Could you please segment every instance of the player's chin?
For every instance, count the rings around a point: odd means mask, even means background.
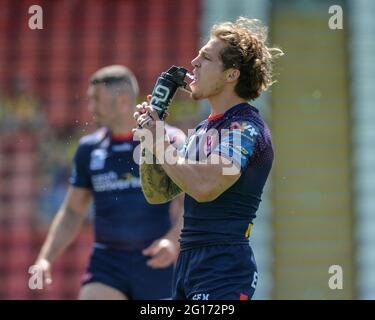
[[[195,100],[200,100],[204,98],[203,95],[203,93],[195,88],[193,86],[192,88],[191,97]]]

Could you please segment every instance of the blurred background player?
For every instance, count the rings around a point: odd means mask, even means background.
[[[43,268],[46,284],[51,283],[51,265],[76,237],[81,227],[93,199],[95,215],[95,241],[91,258],[79,295],[79,299],[163,299],[171,296],[171,285],[173,266],[179,249],[177,240],[181,229],[182,203],[181,196],[169,204],[157,205],[149,205],[142,194],[138,166],[134,161],[138,156],[133,154],[138,144],[134,139],[130,129],[135,126],[132,116],[138,93],[138,86],[135,76],[128,68],[118,65],[111,65],[98,70],[91,78],[88,91],[89,105],[98,126],[103,127],[92,134],[82,138],[74,158],[73,172],[65,200],[54,219],[46,240],[41,250],[36,263]],[[168,130],[177,147],[185,140],[184,133],[170,126]]]
[[[152,146],[143,145],[158,158],[161,164],[141,164],[141,175],[142,187],[148,200],[153,203],[162,203],[175,197],[182,192],[186,193],[184,208],[184,226],[181,236],[181,252],[177,261],[173,299],[206,300],[248,300],[253,296],[257,284],[258,276],[255,260],[249,241],[250,231],[260,203],[262,192],[273,162],[273,148],[269,129],[256,108],[247,102],[256,98],[272,84],[272,60],[275,53],[283,53],[277,49],[268,48],[265,43],[267,36],[266,29],[256,20],[241,17],[234,23],[228,22],[213,26],[210,40],[200,49],[197,57],[192,61],[194,80],[190,84],[192,98],[197,100],[208,99],[211,109],[210,117],[199,124],[184,145],[183,155],[174,163],[166,161],[164,153],[157,151],[171,148],[167,137],[156,137]],[[155,137],[158,114],[146,103],[142,103],[135,114],[138,123],[152,132]],[[148,190],[159,190],[150,198]],[[135,129],[136,134],[142,136],[142,130]],[[195,161],[194,163],[184,161],[184,157]],[[218,130],[216,136],[212,129]],[[230,163],[233,167],[228,171]]]

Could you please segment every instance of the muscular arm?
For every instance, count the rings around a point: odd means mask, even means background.
[[[44,244],[43,245],[39,255],[38,260],[44,259],[52,263],[69,245],[75,238],[82,225],[84,219],[92,199],[91,192],[89,189],[73,187],[71,186],[68,190],[65,200],[54,219],[51,226]]]
[[[162,165],[164,171],[177,186],[186,193],[199,202],[207,202],[212,201],[233,185],[239,178],[241,174],[238,168],[237,168],[232,165],[229,174],[224,174],[231,162],[227,158],[215,154],[213,154],[208,157],[208,164],[199,162],[193,163],[188,163],[182,158],[179,159],[176,164],[171,164],[165,161]]]
[[[186,193],[199,202],[207,202],[212,201],[233,185],[238,180],[241,175],[240,168],[226,157],[213,153],[209,156],[207,162],[201,162],[197,161],[193,163],[184,160],[186,158],[178,154],[174,157],[176,161],[165,161],[166,154],[173,154],[176,149],[157,132],[156,123],[160,120],[156,111],[145,103],[137,106],[138,111],[133,115],[139,124],[143,124],[147,122],[147,130],[141,129],[134,129],[136,134],[144,138],[145,144],[145,152],[151,152],[155,155],[159,161],[160,165],[156,164],[154,158],[151,164],[141,164],[141,177],[142,185],[146,198],[151,203],[162,203],[171,199],[177,194],[182,191]],[[145,157],[148,161],[151,157],[146,154]]]
[[[156,153],[161,164],[156,164],[156,158],[152,155],[153,159],[152,164],[143,163],[140,167],[142,188],[148,202],[155,204],[167,202],[182,192],[186,193],[199,202],[205,202],[212,201],[236,182],[239,178],[241,174],[239,169],[226,158],[217,154],[211,154],[208,158],[207,163],[196,162],[192,164],[184,160],[186,159],[177,153],[177,160],[173,163],[164,160],[165,153],[158,154],[155,150],[170,150],[171,146],[169,142],[164,141],[164,146],[155,147],[154,153]],[[144,152],[150,152],[147,148]]]
[[[165,172],[160,164],[156,164],[156,160],[154,155],[152,163],[153,164],[141,163],[140,168],[140,173],[142,189],[145,196],[148,202],[152,204],[158,204],[167,202],[179,195],[182,191],[169,177]],[[145,152],[148,152],[146,148]]]
[[[160,164],[157,164],[155,156],[151,154],[149,150],[145,148],[144,159],[151,158],[153,163],[149,164],[141,161],[140,172],[141,181],[143,192],[148,202],[152,204],[158,204],[167,202],[173,199],[182,193],[182,191],[169,177],[165,172]],[[173,142],[173,146],[176,150],[181,150],[186,138],[185,134],[179,129],[168,126],[167,134]],[[183,199],[182,195],[179,199]],[[182,201],[175,201],[179,203]]]

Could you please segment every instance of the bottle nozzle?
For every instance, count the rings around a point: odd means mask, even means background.
[[[189,79],[193,80],[194,79],[194,75],[193,75],[190,73],[186,73],[186,75]]]

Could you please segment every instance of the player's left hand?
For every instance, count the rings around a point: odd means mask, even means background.
[[[133,115],[139,127],[132,130],[134,134],[140,134],[141,129],[146,129],[151,131],[154,137],[155,133],[156,121],[161,121],[159,117],[157,112],[149,104],[151,100],[151,95],[148,95],[147,98],[148,101],[143,103],[136,106],[137,111]]]
[[[150,246],[146,248],[142,251],[143,255],[152,257],[147,261],[147,265],[153,268],[164,268],[169,266],[176,261],[178,254],[178,249],[176,245],[172,240],[166,238],[162,238],[153,242]]]
[[[151,99],[151,95],[147,96],[148,102],[144,102],[141,104],[137,105],[137,112],[134,113],[134,117],[138,125],[138,127],[132,130],[134,136],[138,138],[142,143],[143,147],[147,148],[150,152],[155,154],[155,148],[158,143],[164,143],[164,141],[168,141],[164,124],[160,119],[158,114],[149,103]]]

